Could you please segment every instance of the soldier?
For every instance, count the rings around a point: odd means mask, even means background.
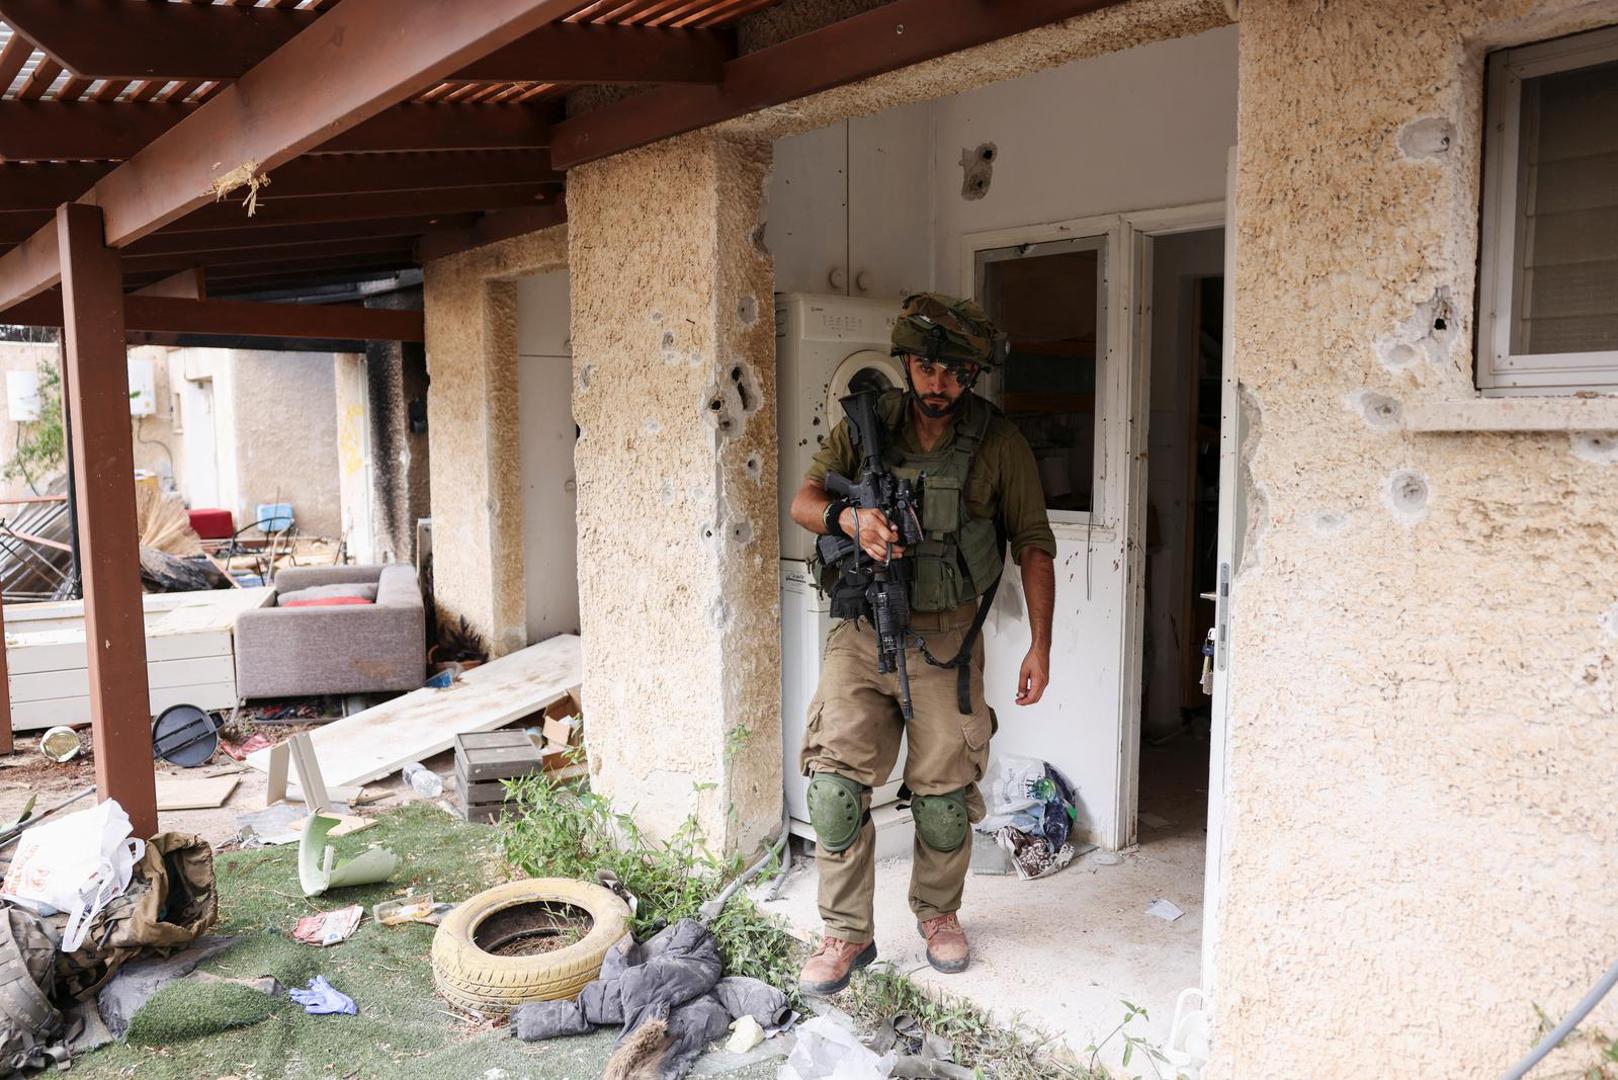
[[[1032,450],[1018,429],[971,388],[979,374],[995,360],[996,335],[983,310],[972,301],[926,293],[907,297],[892,332],[893,354],[905,364],[906,388],[889,390],[877,401],[891,467],[901,477],[925,476],[920,494],[924,541],[912,551],[894,546],[898,535],[883,515],[830,497],[823,484],[828,471],[853,477],[860,462],[845,418],[819,450],[790,508],[794,522],[816,534],[844,533],[872,559],[905,558],[910,564],[912,627],[936,661],[961,660],[960,667],[931,665],[913,640],[907,647],[914,720],[903,721],[895,673],[877,674],[877,640],[867,620],[843,620],[828,636],[818,690],[811,704],[800,765],[809,778],[809,814],[817,835],[818,899],[826,934],[800,973],[800,989],[811,994],[834,994],[876,957],[873,921],[875,831],[869,813],[872,788],[889,780],[903,733],[909,740],[904,776],[915,824],[910,901],[932,967],[945,972],[963,971],[969,963],[968,942],[957,917],[970,856],[969,822],[981,819],[985,809],[976,785],[985,771],[995,719],[983,700],[981,614],[1000,575],[1005,544],[1020,567],[1033,638],[1017,675],[1016,703],[1027,706],[1039,700],[1048,682],[1054,586],[1054,541]]]

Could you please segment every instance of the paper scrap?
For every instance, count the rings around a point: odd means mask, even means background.
[[[363,916],[363,906],[356,904],[347,907],[304,917],[297,923],[294,932],[295,940],[308,944],[324,947],[346,941],[357,928]]]
[[[1172,923],[1184,915],[1184,911],[1171,901],[1162,898],[1158,898],[1151,901],[1146,909],[1146,913]]]

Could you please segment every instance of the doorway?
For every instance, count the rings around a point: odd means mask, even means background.
[[[1142,312],[1148,335],[1143,352],[1149,371],[1144,412],[1147,418],[1139,711],[1134,730],[1138,765],[1136,839],[1141,848],[1172,862],[1201,869],[1205,855],[1208,813],[1211,710],[1211,658],[1203,654],[1214,622],[1217,561],[1224,294],[1224,229],[1211,228],[1152,237],[1144,277],[1149,285],[1149,308]]]

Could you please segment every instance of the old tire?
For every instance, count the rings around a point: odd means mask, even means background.
[[[446,915],[434,937],[430,953],[436,986],[445,998],[458,1007],[489,1017],[503,1017],[522,1002],[573,998],[588,983],[598,977],[607,950],[628,932],[630,912],[624,901],[604,887],[566,878],[520,880],[500,885],[473,896]],[[530,903],[561,903],[584,910],[591,919],[590,929],[580,941],[551,952],[534,955],[504,956],[484,951],[474,940],[480,924],[499,911]]]

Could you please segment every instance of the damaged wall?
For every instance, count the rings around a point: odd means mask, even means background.
[[[579,566],[591,772],[598,789],[615,796],[652,831],[666,835],[693,811],[711,842],[727,850],[751,850],[780,824],[780,756],[775,402],[770,258],[761,245],[761,208],[770,146],[698,133],[576,169],[569,176],[574,417],[582,430],[575,451],[579,521]]]
[[[410,417],[412,402],[424,402],[429,394],[424,345],[414,342],[367,341],[363,371],[368,385],[366,408],[374,519],[374,545],[376,557],[384,561],[414,561],[416,522],[431,513],[429,433],[414,430]],[[402,310],[422,310],[423,290],[413,287],[370,297],[364,302],[366,307]]]
[[[426,339],[431,505],[434,519],[433,584],[439,625],[450,625],[463,616],[496,656],[527,645],[519,437],[516,278],[567,267],[567,229],[556,227],[429,262],[424,268]]]
[[[1392,0],[1319,3],[1243,0],[1240,29],[1241,60],[1235,354],[1250,416],[1249,535],[1236,589],[1224,896],[1217,954],[1217,1078],[1272,1075],[1279,1061],[1316,1076],[1496,1076],[1537,1040],[1535,1005],[1560,1018],[1618,953],[1618,911],[1611,902],[1618,823],[1611,810],[1618,648],[1615,564],[1618,467],[1581,433],[1408,433],[1398,421],[1414,404],[1471,397],[1484,51],[1618,21],[1617,5],[1490,0],[1416,6]],[[1618,1031],[1618,1003],[1608,1002],[1588,1026]]]

